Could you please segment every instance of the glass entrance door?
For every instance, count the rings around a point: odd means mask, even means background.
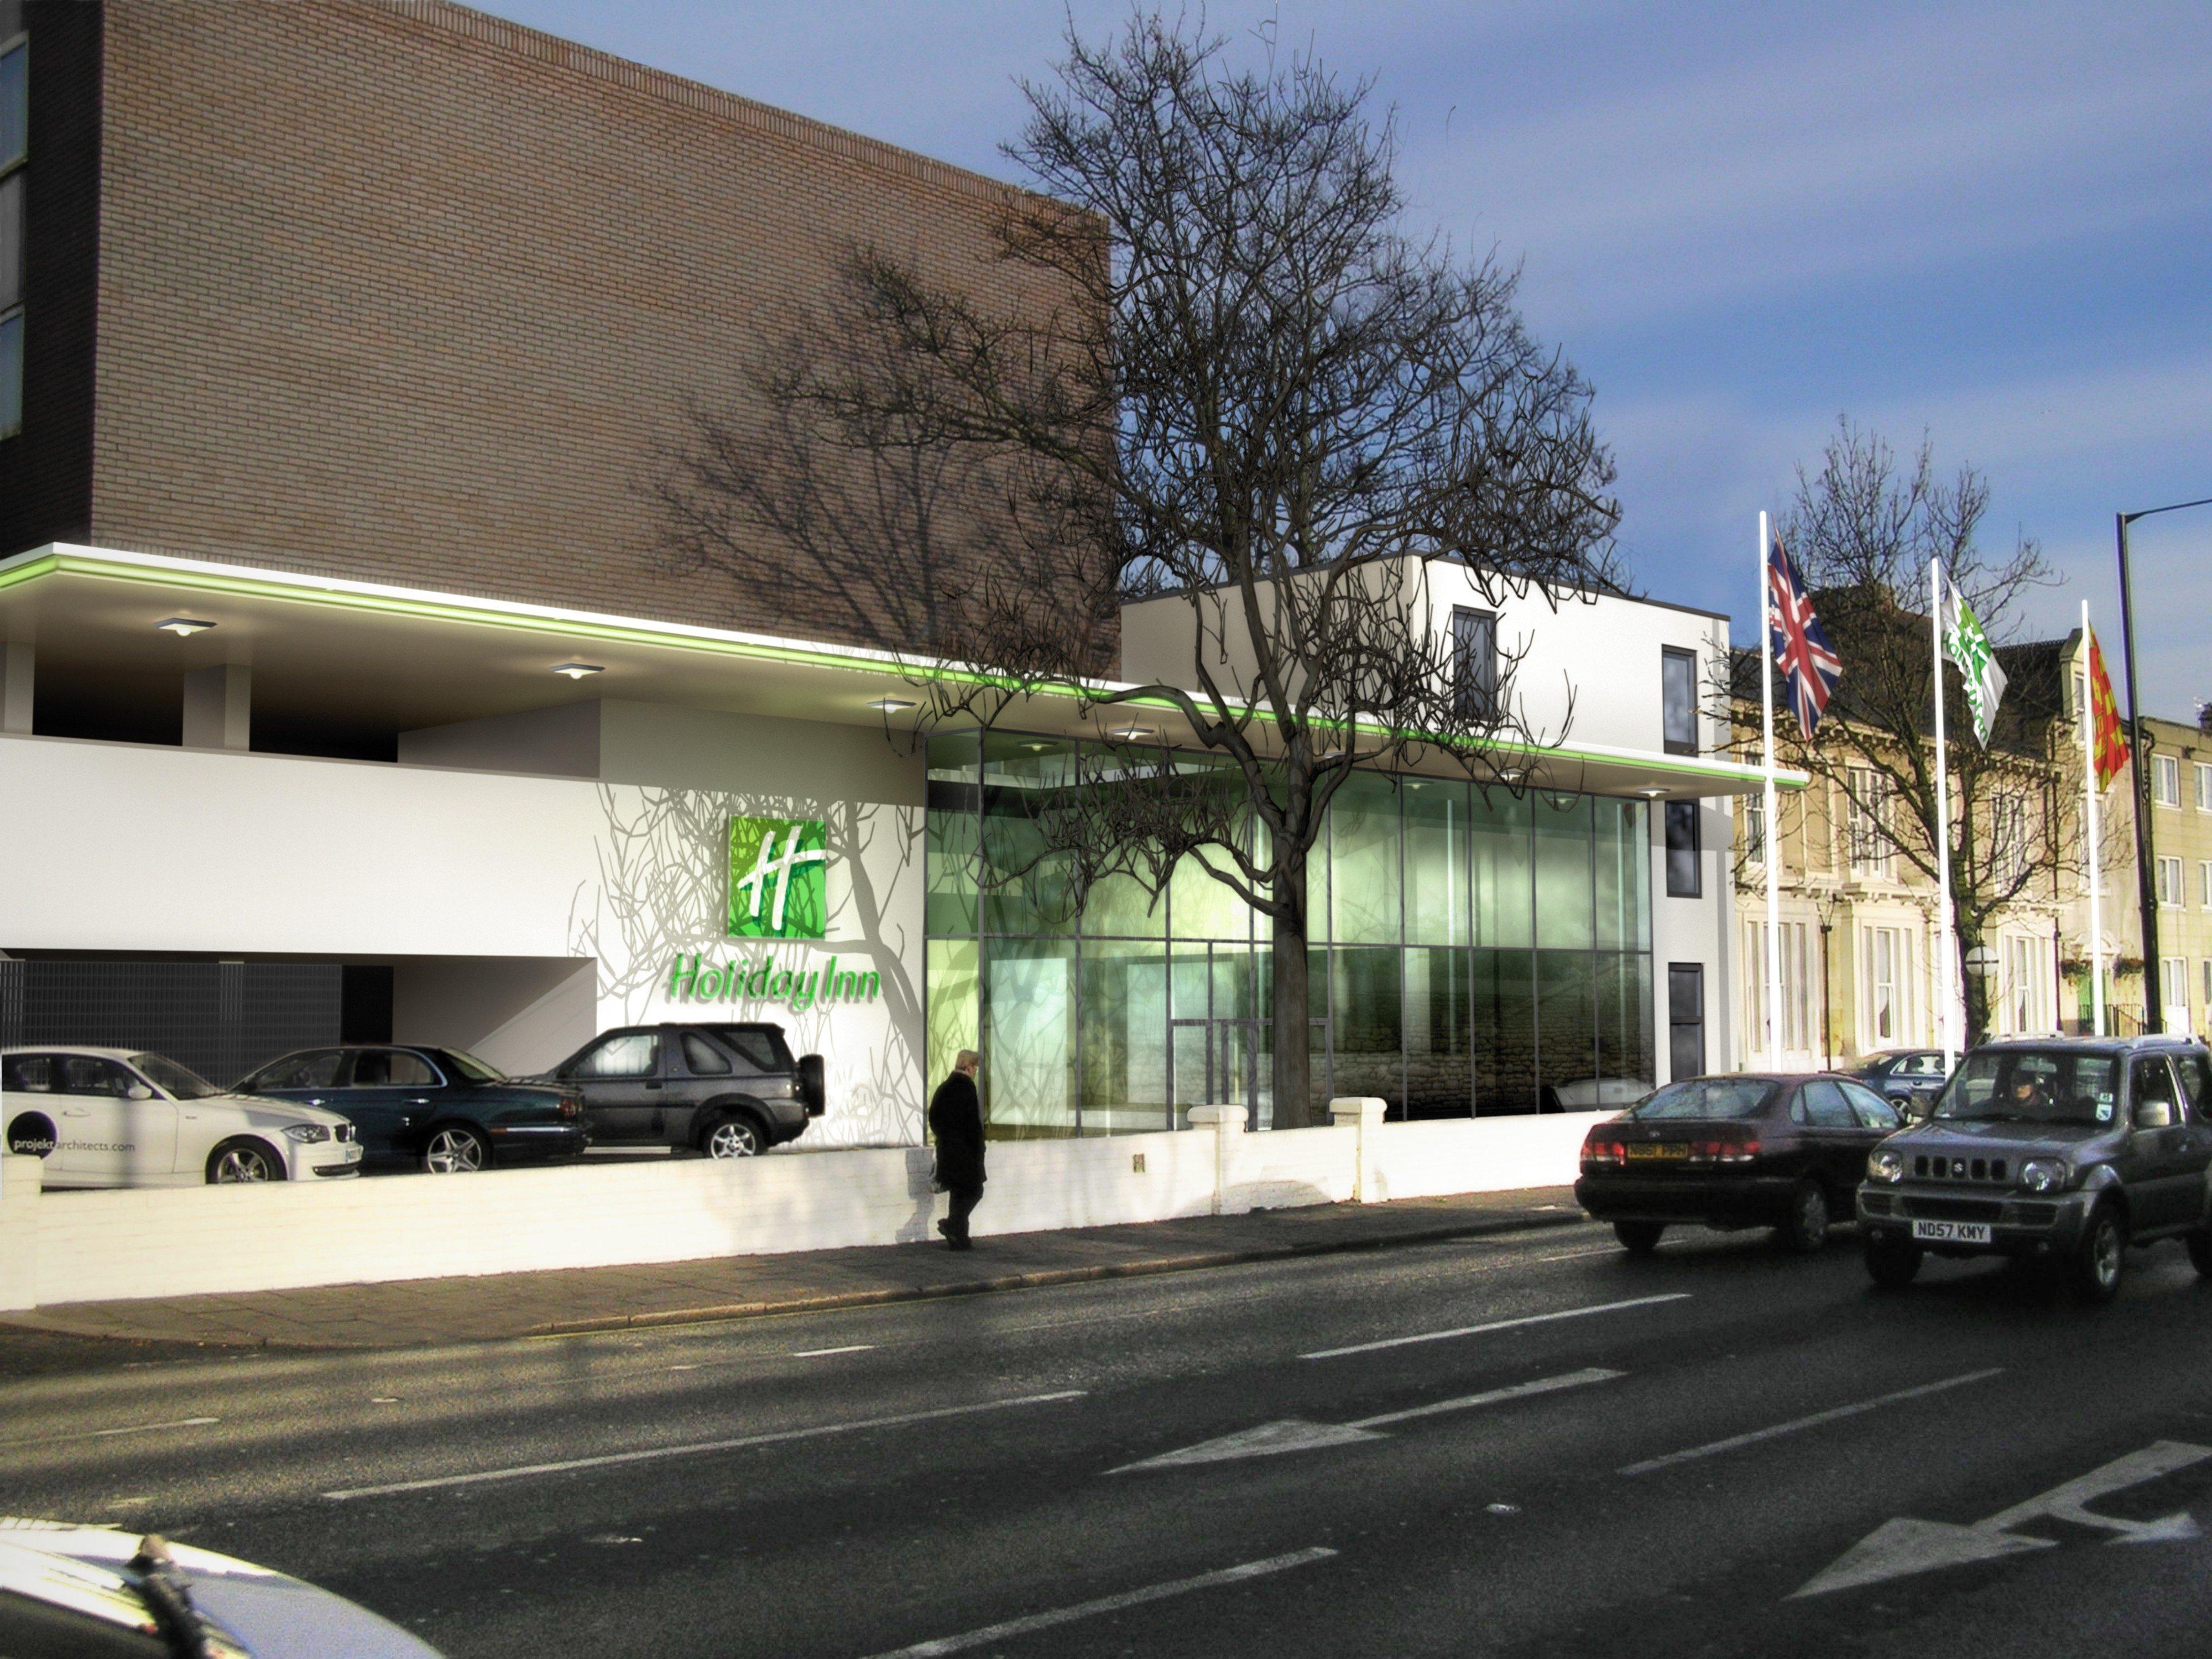
[[[1246,1108],[1248,1129],[1267,1127],[1272,1103],[1266,1038],[1267,1022],[1249,1019],[1191,1019],[1171,1021],[1175,1122],[1177,1127],[1188,1127],[1188,1109],[1200,1104],[1237,1104]]]

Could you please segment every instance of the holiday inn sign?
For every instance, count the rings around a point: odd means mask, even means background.
[[[822,939],[826,931],[826,835],[823,821],[735,817],[728,819],[728,882],[727,934],[731,938]]]

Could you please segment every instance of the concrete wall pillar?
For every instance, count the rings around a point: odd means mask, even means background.
[[[1187,1117],[1193,1128],[1214,1132],[1214,1175],[1212,1213],[1223,1214],[1235,1144],[1231,1138],[1243,1134],[1249,1113],[1244,1106],[1235,1104],[1212,1104],[1191,1108]]]
[[[252,698],[252,668],[242,665],[219,665],[184,673],[183,747],[243,750],[250,749]]]
[[[35,683],[35,646],[27,642],[9,642],[0,645],[0,732],[27,734],[32,733]]]
[[[39,1286],[38,1212],[41,1189],[41,1160],[34,1156],[13,1154],[0,1146],[0,1310],[24,1310],[37,1307]]]
[[[1359,1203],[1381,1201],[1384,1195],[1374,1169],[1377,1135],[1387,1112],[1387,1102],[1378,1097],[1336,1097],[1328,1102],[1332,1122],[1338,1127],[1350,1127],[1355,1129],[1355,1159],[1352,1200]]]

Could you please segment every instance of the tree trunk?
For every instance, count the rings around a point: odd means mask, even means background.
[[[1272,940],[1273,1126],[1280,1129],[1309,1127],[1315,1119],[1310,1105],[1310,994],[1305,866],[1302,858],[1288,867],[1279,867],[1273,891],[1283,911],[1273,921]]]
[[[1956,972],[1963,1005],[1964,1046],[1970,1049],[1985,1041],[1990,1034],[1989,976],[1968,969],[1966,958],[1984,943],[1981,932],[1959,923],[1954,911],[1954,942],[1957,953]]]

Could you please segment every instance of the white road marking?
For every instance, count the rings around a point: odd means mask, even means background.
[[[1634,1476],[1843,1419],[1889,1405],[1945,1391],[2000,1376],[2004,1367],[1976,1371],[1826,1410],[1814,1414],[1626,1466],[1616,1472],[1623,1476]]]
[[[458,1486],[787,1443],[1080,1398],[1085,1390],[1066,1390],[836,1424],[762,1433],[712,1442],[647,1449],[466,1474],[326,1492],[321,1496],[335,1501]]]
[[[1283,1419],[1160,1455],[1108,1471],[1114,1474],[1227,1461],[1315,1449],[1386,1437],[1375,1431],[1384,1426],[1433,1415],[1470,1409],[1614,1379],[1624,1373],[1601,1368],[1589,1369],[1371,1417],[1341,1425],[1320,1424],[1299,1419]]]
[[[150,1424],[64,1434],[0,1441],[0,1448],[58,1443],[90,1438],[118,1437],[213,1425],[222,1420],[219,1417],[204,1416]]]
[[[874,1656],[872,1659],[924,1659],[969,1650],[1088,1618],[1116,1612],[1166,1598],[1243,1582],[1331,1559],[1338,1553],[1325,1547],[1316,1547],[1197,1576],[1099,1598],[1060,1609],[1009,1620],[960,1634],[936,1638]]]
[[[1577,1371],[1359,1419],[1346,1426],[1364,1430],[1443,1413],[1470,1409],[1619,1378],[1626,1373],[1605,1368],[1588,1368]]]
[[[805,1351],[792,1351],[788,1357],[796,1358],[823,1357],[872,1351],[876,1345],[853,1345]]]
[[[1399,1346],[1453,1339],[1502,1330],[1689,1299],[1691,1292],[1673,1292],[1498,1321],[1464,1328],[1407,1335],[1298,1355],[1303,1360],[1316,1360],[1375,1352]]]
[[[1539,1264],[1603,1255],[1615,1255],[1620,1253],[1615,1246],[1606,1246],[1589,1249],[1584,1249],[1535,1257],[1534,1262]]]
[[[1884,1523],[1796,1591],[1790,1599],[1834,1592],[1935,1569],[1987,1560],[2010,1554],[2058,1547],[2053,1540],[2011,1533],[2005,1528],[2039,1520],[2057,1520],[2116,1534],[2107,1543],[2137,1544],[2190,1540],[2201,1534],[2194,1517],[2185,1510],[2154,1521],[2142,1522],[2094,1514],[2085,1506],[2097,1498],[2176,1472],[2212,1457],[2212,1448],[2162,1440],[1968,1527],[1900,1517]]]

